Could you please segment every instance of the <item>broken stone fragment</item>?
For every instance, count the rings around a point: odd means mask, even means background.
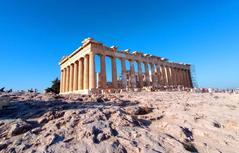
[[[11,126],[9,131],[9,135],[11,136],[15,136],[21,134],[22,134],[32,129],[32,125],[29,123],[21,119],[17,119]]]
[[[39,134],[43,129],[41,127],[37,127],[37,128],[32,129],[32,133],[37,134]]]
[[[133,115],[145,115],[151,113],[153,109],[148,107],[136,106],[128,106],[130,107],[126,107],[125,110],[128,114]]]
[[[39,125],[40,124],[44,124],[50,121],[51,120],[59,118],[64,116],[65,112],[61,111],[51,111],[46,113],[38,120]]]
[[[107,148],[107,151],[105,152],[110,153],[127,153],[127,151],[123,145],[117,140],[115,141],[111,144],[111,147]]]

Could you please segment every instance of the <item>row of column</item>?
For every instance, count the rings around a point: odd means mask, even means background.
[[[61,75],[60,92],[62,93],[66,92],[70,92],[79,90],[94,89],[96,88],[96,81],[95,67],[94,54],[95,53],[91,52],[90,53],[86,55],[78,60],[72,63],[68,66],[61,70]]]
[[[162,85],[173,86],[181,85],[185,87],[193,87],[191,77],[190,70],[186,69],[182,69],[168,66],[161,66],[160,68],[161,74],[160,72],[160,77],[161,83]]]
[[[129,60],[130,64],[130,77],[128,81],[133,88],[138,87],[142,88],[144,86],[150,86],[148,85],[157,86],[161,85],[172,86],[181,85],[187,87],[192,87],[190,72],[190,71],[186,69],[182,69],[166,66],[162,66],[164,65],[150,63],[151,70],[151,77],[149,74],[149,66],[148,68],[149,63],[143,62],[145,70],[145,81],[143,81],[142,66],[142,62],[138,61],[137,60],[138,70],[138,84],[137,84],[135,76],[134,62],[133,60]],[[101,64],[100,69],[99,82],[100,88],[106,88],[106,74],[105,59],[105,55],[100,55],[100,62]],[[117,71],[116,63],[116,59],[115,57],[111,57],[112,69],[112,87],[114,88],[118,88]],[[125,58],[120,58],[121,62],[122,75],[121,84],[123,88],[127,86],[126,69]]]
[[[192,87],[192,83],[190,74],[190,70],[185,69],[181,69],[169,66],[158,64],[143,62],[145,70],[145,77],[143,81],[142,66],[142,62],[137,61],[138,69],[138,82],[136,81],[134,65],[134,61],[129,59],[130,65],[130,77],[128,81],[133,88],[138,87],[142,88],[144,86],[149,86],[151,85],[157,87],[160,85],[171,86],[182,85],[186,87]],[[95,53],[91,52],[78,60],[72,63],[68,66],[61,70],[61,84],[60,91],[61,93],[89,89],[96,89],[96,82],[95,61],[94,54]],[[99,87],[103,89],[107,87],[106,74],[106,70],[105,55],[100,55],[100,66],[99,83]],[[116,61],[116,57],[111,57],[112,69],[112,88],[118,88],[117,71]],[[127,73],[126,69],[125,58],[120,58],[121,62],[122,73],[122,77],[121,84],[123,88],[127,86],[127,80],[126,73]],[[149,63],[151,68],[150,70],[149,69]],[[150,75],[149,70],[152,73]]]

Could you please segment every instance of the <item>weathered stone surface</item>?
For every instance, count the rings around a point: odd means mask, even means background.
[[[126,106],[125,111],[131,115],[144,115],[148,114],[152,112],[153,108],[146,107],[142,106],[128,106],[130,107],[127,107]]]
[[[238,103],[239,95],[235,94],[213,93],[214,94],[202,93],[180,92],[145,92],[127,92],[104,95],[100,95],[84,96],[80,95],[62,96],[60,102],[59,99],[52,101],[41,101],[42,97],[51,95],[24,93],[4,93],[4,97],[15,97],[10,107],[3,108],[0,112],[0,144],[1,152],[70,152],[74,153],[83,152],[95,153],[118,152],[138,153],[143,152],[161,153],[172,152],[230,152],[235,153],[239,149],[237,144],[239,139],[237,133],[239,128],[238,115],[239,108]],[[97,98],[101,98],[105,102],[97,102]],[[88,101],[78,101],[81,98]]]
[[[30,130],[31,130],[32,126],[31,124],[21,119],[17,119],[11,126],[9,130],[9,134],[10,136],[14,136],[25,133],[26,132]]]
[[[0,151],[7,148],[8,144],[6,143],[0,143]]]
[[[119,141],[114,141],[111,145],[111,147],[107,149],[107,151],[105,152],[110,153],[127,153],[127,152],[124,146],[122,144],[121,145]]]

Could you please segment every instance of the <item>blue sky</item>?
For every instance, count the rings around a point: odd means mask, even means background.
[[[191,63],[195,68],[196,79],[200,87],[234,88],[239,86],[239,1],[225,0],[224,1],[218,0],[154,0],[117,0],[88,1],[72,0],[40,0],[36,1],[24,0],[13,1],[5,0],[0,0],[0,52],[1,56],[0,65],[0,87],[5,86],[6,88],[23,89],[36,88],[42,90],[50,85],[50,81],[59,76],[59,67],[58,63],[63,55],[67,55],[80,46],[83,39],[90,36],[97,40],[101,41],[107,45],[117,45],[122,50],[129,48],[133,51],[138,50],[168,58],[173,61]]]

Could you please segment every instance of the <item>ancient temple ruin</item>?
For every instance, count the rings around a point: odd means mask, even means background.
[[[168,59],[136,51],[131,53],[129,49],[120,52],[116,46],[108,47],[101,43],[91,38],[86,38],[82,43],[83,45],[77,49],[72,53],[68,56],[64,56],[60,62],[61,80],[60,93],[63,94],[77,93],[84,94],[88,94],[93,93],[99,91],[109,90],[128,89],[141,89],[148,86],[155,88],[170,87],[175,87],[180,86],[188,88],[192,88],[193,87],[190,70],[190,65],[188,64],[171,62]],[[111,68],[112,78],[112,82],[108,84],[106,77],[106,64],[105,59],[107,56],[111,58],[112,70]],[[100,56],[100,72],[96,74],[95,62],[95,58],[96,54]],[[117,77],[117,67],[121,66],[122,73]],[[126,61],[128,60],[130,64],[129,70],[126,69]],[[121,60],[120,65],[115,64],[117,58]],[[135,67],[135,63],[137,63],[137,73]],[[142,64],[144,64],[144,68],[142,72]]]

